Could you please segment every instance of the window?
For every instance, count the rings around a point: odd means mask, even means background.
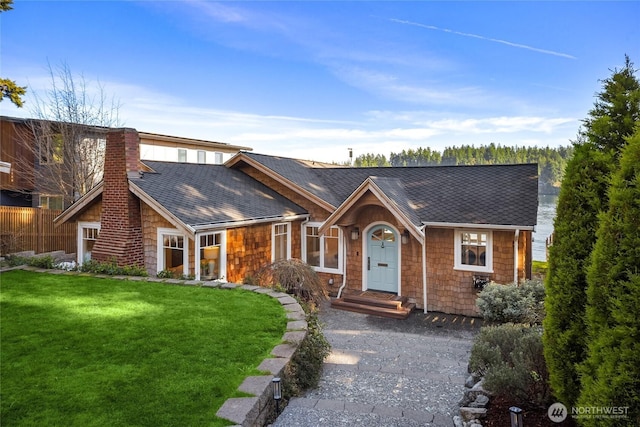
[[[219,232],[201,235],[199,239],[200,245],[200,280],[209,280],[222,279],[224,272],[224,266],[223,262],[225,256],[223,246],[223,232]]]
[[[53,209],[62,210],[64,207],[63,196],[49,195],[39,195],[39,207],[46,209]]]
[[[78,235],[79,239],[78,244],[78,263],[81,264],[92,259],[92,251],[95,243],[99,235],[100,227],[100,223],[92,223],[80,222],[78,225],[79,231]]]
[[[216,152],[215,155],[215,164],[222,164],[223,162],[223,154],[219,152]]]
[[[198,150],[197,153],[197,162],[200,164],[205,164],[206,162],[206,152],[202,150]]]
[[[157,271],[167,270],[179,276],[184,274],[188,274],[188,242],[187,238],[176,230],[164,229],[158,229],[158,260]]]
[[[314,267],[319,271],[339,271],[342,264],[341,260],[340,239],[341,233],[339,227],[332,227],[323,235],[318,234],[319,225],[315,224],[307,224],[304,228],[305,239],[304,242],[304,250],[305,262]]]
[[[278,224],[274,224],[272,230],[272,261],[284,260],[290,258],[290,230],[289,223],[282,223]]]
[[[187,150],[185,149],[178,149],[178,162],[187,162]]]
[[[63,154],[64,144],[63,139],[61,134],[55,134],[44,137],[40,141],[40,146],[39,161],[41,165],[52,164],[59,164],[63,163],[64,156]]]
[[[455,269],[483,272],[493,272],[492,259],[492,234],[490,231],[468,230],[455,230]]]

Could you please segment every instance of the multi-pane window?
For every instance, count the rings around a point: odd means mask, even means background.
[[[53,209],[62,210],[64,207],[63,197],[54,195],[39,195],[39,206],[44,209]]]
[[[82,254],[82,262],[90,261],[93,247],[98,237],[99,233],[99,227],[82,227],[82,249],[81,247]]]
[[[464,230],[456,230],[455,241],[455,268],[476,271],[492,271],[492,250],[491,241],[492,235],[490,231]]]
[[[289,227],[289,223],[282,223],[280,224],[273,224],[273,243],[272,247],[273,249],[272,254],[273,261],[290,259]]]
[[[338,227],[332,227],[326,231],[324,235],[320,235],[318,231],[319,227],[316,225],[307,225],[305,228],[305,252],[306,262],[310,265],[316,267],[320,270],[335,270],[339,269],[340,263],[340,239],[339,241],[340,231]]]
[[[461,264],[479,266],[486,266],[487,235],[486,233],[471,232],[463,232],[461,236]]]
[[[183,274],[185,253],[185,239],[183,235],[171,234],[162,234],[162,242],[161,240],[163,257],[160,271],[161,270],[168,270],[179,274]]]
[[[204,280],[212,280],[221,278],[222,246],[222,233],[218,232],[219,233],[212,233],[200,236],[200,277]]]

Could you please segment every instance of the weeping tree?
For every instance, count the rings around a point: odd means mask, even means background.
[[[26,120],[26,125],[18,134],[24,148],[31,151],[31,156],[25,156],[26,161],[16,164],[17,170],[34,171],[26,174],[32,182],[32,188],[36,188],[42,194],[62,196],[66,207],[99,183],[102,178],[107,129],[111,127],[121,126],[118,115],[119,105],[113,98],[108,98],[103,87],[99,84],[90,84],[81,76],[74,76],[67,64],[63,63],[55,68],[49,64],[50,87],[43,95],[33,94],[34,102],[30,112],[32,119]],[[36,164],[24,164],[32,161]]]

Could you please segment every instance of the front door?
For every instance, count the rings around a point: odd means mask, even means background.
[[[398,241],[396,233],[389,227],[383,225],[379,225],[372,228],[367,234],[368,255],[367,262],[367,289],[374,290],[398,293]]]

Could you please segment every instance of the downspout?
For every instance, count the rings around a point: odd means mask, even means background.
[[[427,273],[426,266],[427,268],[426,259],[426,243],[427,245],[426,236],[426,225],[424,225],[420,228],[422,228],[423,239],[422,248],[422,261],[423,283],[423,310],[426,315],[427,312]]]
[[[337,294],[337,298],[339,299],[343,290],[346,286],[347,268],[347,235],[346,237],[344,232],[343,235],[343,280]]]
[[[519,250],[519,236],[520,230],[516,229],[514,233],[514,283],[518,285],[518,264],[519,258],[518,254]]]

